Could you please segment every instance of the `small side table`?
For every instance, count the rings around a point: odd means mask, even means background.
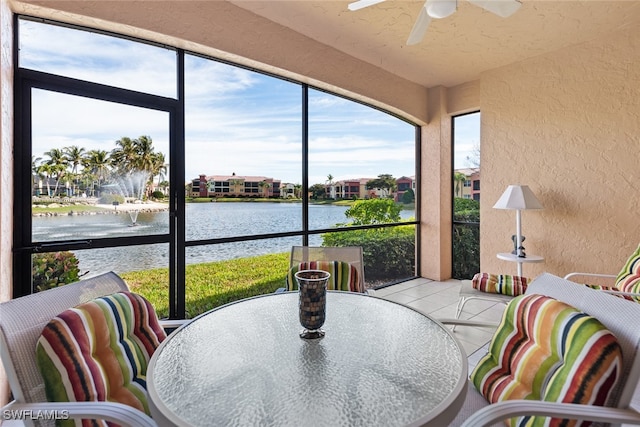
[[[525,257],[519,257],[514,254],[510,253],[498,253],[496,258],[503,260],[517,263],[517,272],[518,276],[522,276],[522,263],[539,263],[544,262],[544,257],[535,255],[528,255]]]

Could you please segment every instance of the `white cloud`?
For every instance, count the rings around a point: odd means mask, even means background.
[[[480,113],[474,113],[456,117],[454,119],[454,165],[455,169],[475,167],[474,163],[480,148]]]
[[[186,130],[186,181],[203,174],[222,175],[228,174],[269,176],[287,182],[301,183],[302,137],[301,85],[199,57],[186,55]],[[380,111],[313,89],[309,91],[310,184],[326,181],[326,176],[332,174],[335,180],[377,176],[386,172],[398,177],[415,173],[414,127]],[[171,51],[134,42],[34,23],[23,25],[21,57],[21,65],[74,77],[167,96],[175,96],[175,54]],[[169,153],[169,122],[168,113],[36,90],[34,94],[34,155],[40,156],[50,149],[76,145],[87,149],[113,150],[116,140],[124,136],[135,138],[141,135],[151,135],[157,152]]]

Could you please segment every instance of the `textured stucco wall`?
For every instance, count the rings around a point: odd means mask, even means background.
[[[515,264],[498,260],[494,254],[511,250],[510,236],[515,233],[515,211],[491,209],[508,184],[528,184],[544,206],[543,211],[523,211],[522,224],[527,252],[546,257],[545,264],[524,264],[524,276],[534,276],[545,270],[560,275],[573,271],[618,272],[625,260],[640,242],[640,83],[640,29],[628,28],[603,39],[596,40],[485,73],[481,79],[482,170],[481,205],[481,269],[490,272],[516,272]]]
[[[11,254],[12,242],[12,210],[13,206],[12,197],[13,191],[12,181],[13,171],[12,151],[13,143],[13,101],[12,90],[13,86],[12,29],[12,16],[6,1],[0,0],[0,140],[0,186],[0,301],[8,300],[11,296],[12,284],[12,279],[10,266],[12,258]],[[8,400],[9,392],[6,383],[6,375],[0,366],[0,405]]]
[[[421,253],[421,267],[420,276],[436,280],[442,280],[450,278],[452,269],[451,240],[452,214],[452,186],[451,163],[452,156],[451,133],[451,121],[447,111],[447,89],[443,87],[437,87],[429,90],[428,99],[429,120],[427,125],[422,127],[421,140],[421,196],[420,200],[421,212]]]
[[[447,108],[446,112],[450,115],[457,115],[469,112],[476,111],[480,108],[480,80],[475,80],[470,82],[464,83],[447,89]]]
[[[11,283],[11,272],[7,266],[11,265],[12,221],[12,213],[13,205],[12,201],[13,187],[12,183],[13,165],[12,151],[13,145],[13,63],[12,46],[13,40],[12,27],[12,15],[6,0],[0,0],[0,102],[1,110],[0,121],[0,167],[2,171],[0,178],[0,282],[0,302],[9,299],[11,295],[7,285]]]

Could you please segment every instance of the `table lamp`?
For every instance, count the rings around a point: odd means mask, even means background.
[[[509,185],[500,198],[493,207],[497,209],[509,209],[516,210],[516,250],[515,255],[521,258],[526,258],[522,245],[521,220],[521,210],[538,209],[542,209],[544,208],[527,185]]]

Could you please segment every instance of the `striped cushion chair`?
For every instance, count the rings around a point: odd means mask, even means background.
[[[507,304],[513,297],[524,294],[531,279],[520,276],[502,274],[478,273],[472,278],[470,286],[465,280],[459,291],[459,298],[456,310],[456,318],[460,318],[462,312],[466,303],[472,299],[476,299]]]
[[[106,401],[123,403],[149,414],[146,386],[146,372],[148,363],[154,351],[166,337],[151,304],[141,296],[130,292],[124,291],[95,299],[64,311],[46,325],[36,345],[36,361],[44,380],[47,400],[54,402]],[[106,421],[84,420],[83,425],[107,425]],[[65,425],[75,425],[73,420],[67,420]]]
[[[627,260],[620,271],[617,275],[609,274],[604,274],[577,272],[569,273],[564,278],[574,280],[575,276],[595,278],[608,278],[608,280],[615,279],[615,283],[611,286],[591,283],[581,283],[590,288],[603,291],[631,301],[640,302],[640,244]]]
[[[633,254],[629,258],[617,276],[615,286],[620,292],[636,294],[640,295],[640,244]],[[634,296],[636,300],[640,300],[639,296]]]
[[[509,275],[501,275],[485,273],[477,273],[472,280],[472,287],[482,292],[500,294],[510,296],[517,296],[525,293],[529,279],[525,277]]]
[[[352,292],[365,293],[365,288],[359,276],[358,268],[345,261],[309,261],[299,263],[291,268],[287,274],[286,283],[288,292],[297,290],[297,283],[294,276],[297,271],[304,270],[321,270],[329,272],[331,275],[327,287],[328,290],[348,291]]]
[[[604,406],[622,373],[622,351],[616,337],[595,318],[551,297],[534,294],[515,297],[508,305],[501,322],[490,344],[489,353],[483,357],[473,371],[470,378],[476,389],[491,403],[515,399],[523,399]],[[586,424],[576,424],[572,421],[529,416],[509,419],[508,426],[563,425],[590,425]]]

